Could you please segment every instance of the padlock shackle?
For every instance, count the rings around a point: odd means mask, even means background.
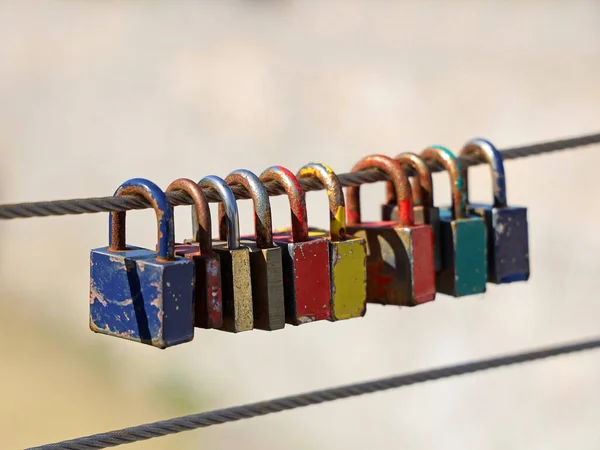
[[[330,221],[330,240],[336,242],[346,240],[346,222],[345,201],[342,186],[339,179],[330,166],[323,163],[312,162],[302,167],[295,176],[299,179],[318,179],[326,189],[329,203]]]
[[[223,226],[219,225],[219,239],[227,242],[228,249],[235,249],[240,248],[240,238],[239,215],[236,200],[234,195],[227,183],[220,177],[213,175],[209,175],[200,180],[198,183],[201,188],[212,188],[220,198],[221,202],[224,206],[226,219],[223,223]],[[193,224],[198,222],[195,216],[195,209],[192,210]]]
[[[354,165],[351,171],[356,172],[369,169],[378,169],[390,177],[395,191],[398,213],[398,222],[400,226],[410,226],[414,225],[414,215],[412,195],[410,184],[406,175],[402,169],[400,163],[389,157],[382,155],[371,155],[362,159]],[[347,188],[346,196],[347,204],[347,222],[352,225],[361,223],[360,197],[360,186],[351,186]]]
[[[198,184],[191,180],[186,178],[179,178],[171,183],[167,188],[165,192],[184,191],[192,198],[194,211],[193,216],[195,220],[193,230],[194,240],[199,243],[199,247],[200,255],[212,253],[211,224],[210,210],[208,203],[202,190]]]
[[[475,155],[481,160],[490,165],[493,188],[493,206],[498,208],[507,207],[507,199],[505,173],[502,155],[491,142],[481,138],[477,138],[468,141],[459,154],[459,157]],[[468,167],[463,167],[461,171],[464,185],[466,201],[468,204]]]
[[[441,146],[432,146],[424,149],[420,156],[427,162],[431,162],[439,164],[448,172],[451,183],[452,209],[452,218],[459,219],[467,218],[466,198],[466,194],[464,182],[461,172],[462,172],[460,163],[458,159],[449,149]]]
[[[409,180],[411,188],[413,203],[413,207],[422,206],[422,195],[419,182],[418,177],[410,177]],[[388,181],[386,184],[386,204],[393,205],[397,203],[395,189],[392,183]]]
[[[172,207],[165,193],[155,184],[148,180],[140,178],[136,178],[123,182],[115,192],[113,196],[134,195],[138,195],[143,197],[150,202],[156,213],[157,223],[157,233],[158,243],[157,260],[164,261],[172,261],[175,259],[174,250],[174,231],[173,212]],[[126,250],[126,211],[110,212],[109,223],[109,250],[114,251],[122,251]]]
[[[285,190],[288,197],[291,211],[291,237],[293,242],[304,242],[309,240],[308,223],[307,213],[305,199],[305,194],[293,173],[284,167],[280,166],[271,166],[263,171],[260,176],[260,180],[264,183],[272,181],[275,182]]]
[[[273,242],[272,219],[271,209],[269,197],[267,192],[259,177],[249,170],[243,169],[239,169],[232,172],[226,177],[225,182],[230,186],[239,185],[243,186],[251,197],[253,202],[254,212],[255,236],[257,247],[266,249],[274,246]],[[219,229],[221,230],[225,225],[225,211],[223,205],[219,204]]]
[[[433,207],[433,184],[431,171],[423,159],[419,156],[413,153],[405,152],[397,155],[394,159],[402,165],[405,171],[407,167],[416,172],[417,176],[410,180],[413,197],[413,202],[414,206],[418,206]],[[388,182],[386,187],[387,191],[388,204],[395,203],[395,192],[391,182]]]

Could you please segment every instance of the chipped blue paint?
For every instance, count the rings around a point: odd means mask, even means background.
[[[164,348],[192,340],[194,332],[192,316],[193,312],[193,286],[194,266],[192,260],[179,258],[171,262],[163,262],[156,260],[156,253],[141,248],[131,247],[125,252],[114,252],[106,247],[91,251],[90,316],[90,328],[96,332],[115,336]]]
[[[90,327],[93,331],[164,348],[193,340],[194,331],[193,318],[194,264],[192,260],[173,256],[174,237],[172,208],[166,196],[159,187],[147,180],[133,179],[120,186],[114,195],[123,195],[133,193],[141,195],[151,202],[157,214],[158,230],[158,252],[138,247],[127,246],[122,242],[118,244],[118,248],[104,247],[92,250],[90,257]],[[109,240],[114,245],[113,232],[124,236],[124,230],[113,230],[113,224],[124,225],[124,221],[113,221],[119,213],[124,220],[124,212],[111,213]]]

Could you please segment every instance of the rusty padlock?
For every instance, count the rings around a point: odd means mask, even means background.
[[[411,188],[407,178],[398,162],[384,155],[372,155],[362,159],[352,169],[352,173],[369,169],[377,169],[385,173],[390,177],[396,192],[398,212],[398,221],[361,223],[360,196],[359,186],[352,186],[347,189],[348,232],[358,237],[366,238],[368,251],[367,260],[367,302],[374,303],[409,306],[414,306],[434,300],[436,291],[435,287],[434,246],[433,230],[430,225],[415,224]]]
[[[194,203],[196,222],[195,238],[191,243],[175,244],[175,255],[183,256],[192,260],[195,268],[194,289],[194,323],[196,327],[205,328],[218,328],[222,326],[223,320],[223,306],[221,282],[221,267],[219,255],[214,252],[212,247],[210,210],[202,189],[192,180],[181,178],[172,182],[167,188],[166,192],[184,191],[191,197]]]
[[[405,152],[398,155],[393,159],[400,162],[404,169],[408,167],[418,175],[410,178],[413,196],[414,212],[414,220],[416,224],[426,224],[431,225],[434,235],[434,253],[435,267],[436,271],[441,270],[441,247],[440,210],[433,203],[433,185],[431,171],[423,159],[414,153]],[[382,220],[397,220],[398,216],[397,212],[395,190],[391,182],[386,183],[387,198],[387,202],[382,205]]]
[[[485,222],[479,217],[467,213],[464,183],[461,173],[460,161],[447,149],[440,146],[434,146],[426,149],[421,153],[421,157],[427,162],[436,163],[444,167],[448,173],[451,181],[452,207],[440,210],[442,255],[442,269],[438,271],[436,279],[438,292],[457,297],[482,293],[486,291],[487,267],[486,251],[487,243]]]
[[[331,298],[329,244],[325,238],[309,237],[308,223],[305,199],[305,195],[293,173],[281,166],[273,166],[268,168],[261,174],[260,178],[263,183],[272,181],[278,183],[287,193],[291,210],[292,226],[290,230],[274,233],[273,239],[275,244],[282,247],[286,322],[295,325],[299,325],[314,321],[330,319],[331,313]]]
[[[322,163],[309,163],[301,168],[297,175],[297,179],[317,179],[326,187],[328,196],[330,216],[330,231],[309,228],[309,236],[314,237],[323,237],[329,240],[330,269],[331,273],[331,321],[340,320],[363,316],[366,311],[366,240],[346,235],[346,220],[345,201],[342,187],[337,176],[330,167]]]
[[[469,204],[468,199],[468,190],[467,167],[463,167],[462,174],[465,187],[466,199],[469,212],[483,218],[487,227],[487,233],[488,281],[499,284],[528,280],[530,275],[527,209],[523,207],[507,206],[505,174],[502,155],[489,141],[482,139],[473,139],[466,144],[458,156],[466,156],[475,155],[490,165],[493,185],[493,205]]]
[[[242,237],[241,242],[243,246],[249,249],[251,270],[254,319],[254,328],[270,331],[285,328],[285,305],[283,283],[282,258],[282,249],[273,243],[272,219],[269,197],[267,191],[256,174],[244,169],[240,169],[230,173],[225,180],[230,186],[239,185],[243,186],[253,199],[254,213],[255,236]],[[220,228],[226,227],[225,220],[225,211],[222,203],[219,208]]]
[[[191,260],[174,256],[174,232],[172,208],[164,192],[151,181],[143,179],[131,179],[122,184],[115,192],[115,196],[138,194],[148,200],[156,211],[158,226],[158,242],[157,251],[126,245],[125,232],[125,211],[110,212],[109,246],[92,250],[90,261],[90,327],[92,331],[164,348],[191,341],[194,335],[193,314],[193,287],[194,267]]]
[[[219,255],[221,263],[221,272],[223,303],[223,321],[222,330],[236,333],[253,329],[253,306],[249,250],[240,243],[239,216],[235,196],[225,181],[219,177],[211,175],[204,178],[198,183],[202,188],[212,188],[219,196],[225,212],[224,226],[219,225],[219,241],[213,241],[213,249]],[[195,213],[193,208],[193,226],[195,231],[198,222]]]

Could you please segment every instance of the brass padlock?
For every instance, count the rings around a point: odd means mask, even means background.
[[[254,328],[270,331],[285,328],[285,306],[283,285],[282,256],[281,248],[273,243],[272,221],[269,197],[267,191],[256,174],[244,169],[240,169],[230,173],[225,180],[230,186],[239,185],[243,186],[253,199],[254,213],[255,235],[248,237],[242,237],[241,244],[249,250],[251,270],[254,319]],[[220,229],[226,229],[224,205],[219,205]]]
[[[398,209],[398,221],[391,221],[362,223],[361,219],[359,186],[352,186],[347,189],[348,232],[360,237],[366,238],[368,248],[367,265],[367,301],[373,303],[412,306],[435,300],[435,272],[433,250],[434,240],[431,225],[414,224],[414,215],[411,188],[407,178],[398,162],[384,155],[372,155],[362,159],[352,169],[352,173],[369,169],[377,169],[385,173],[392,181],[395,189]]]
[[[195,239],[191,242],[180,244],[175,243],[175,254],[192,260],[194,264],[194,326],[202,328],[220,328],[223,322],[222,313],[223,307],[221,281],[221,267],[219,255],[213,251],[211,235],[211,220],[209,207],[203,192],[199,185],[189,179],[181,178],[172,182],[167,188],[166,192],[183,191],[190,195],[194,203],[193,207],[196,213],[196,224]]]
[[[253,329],[253,307],[249,250],[240,244],[239,216],[235,196],[225,181],[219,177],[210,175],[204,178],[198,183],[202,188],[211,188],[221,197],[221,203],[224,207],[226,219],[225,226],[219,226],[219,241],[213,241],[213,250],[219,254],[221,262],[222,290],[223,296],[223,321],[222,330],[232,332],[248,331]],[[194,208],[192,209],[194,216],[193,224],[197,225]]]
[[[451,181],[452,203],[452,208],[442,208],[440,212],[442,253],[442,268],[436,275],[437,288],[438,292],[457,297],[482,293],[486,291],[487,267],[487,237],[485,223],[481,218],[467,213],[465,188],[461,174],[460,162],[450,150],[440,146],[435,146],[425,149],[420,155],[426,161],[442,165],[447,171]]]
[[[320,320],[330,319],[331,313],[331,302],[329,246],[325,238],[309,237],[307,212],[305,202],[305,195],[296,178],[288,169],[280,166],[272,166],[263,171],[260,178],[263,183],[271,181],[277,183],[286,191],[289,201],[292,219],[292,226],[290,230],[274,233],[273,241],[282,248],[286,318],[286,322],[295,325],[299,325]]]
[[[346,235],[346,219],[345,202],[342,187],[337,176],[329,166],[321,163],[309,163],[301,168],[297,175],[297,179],[317,179],[326,187],[329,201],[330,221],[330,231],[309,228],[309,236],[314,237],[325,237],[329,240],[331,295],[331,321],[340,320],[363,316],[366,311],[366,240]]]
[[[435,243],[434,248],[434,258],[436,271],[440,271],[442,266],[441,259],[441,245],[440,210],[433,203],[433,185],[431,171],[423,159],[414,153],[405,152],[397,155],[394,159],[400,163],[404,169],[408,169],[413,171],[418,175],[410,178],[413,197],[414,211],[414,220],[416,224],[427,224],[431,226],[433,230]],[[397,212],[395,190],[391,182],[388,182],[386,186],[387,194],[387,202],[382,205],[382,220],[398,220]]]

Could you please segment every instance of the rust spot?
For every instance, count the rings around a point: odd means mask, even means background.
[[[378,169],[390,177],[395,189],[398,209],[398,221],[401,226],[411,225],[414,223],[412,194],[409,182],[401,167],[400,163],[384,155],[371,155],[362,159],[354,165],[351,172],[357,172],[370,169]],[[347,219],[349,224],[355,225],[361,223],[360,198],[360,186],[352,186],[347,188]]]
[[[414,183],[411,183],[414,205],[421,205],[431,207],[433,206],[433,184],[431,172],[425,161],[417,155],[409,152],[405,152],[397,155],[394,159],[402,164],[403,168],[407,167],[417,173]],[[388,198],[387,203],[396,203],[396,195],[391,182],[387,182],[387,188]]]
[[[190,179],[184,178],[179,178],[171,183],[167,188],[166,192],[170,192],[180,190],[185,192],[192,198],[194,205],[195,216],[197,227],[195,241],[199,243],[199,254],[208,253],[212,251],[211,227],[211,219],[209,206],[203,191],[199,185]]]
[[[326,187],[328,197],[330,214],[330,239],[333,241],[339,241],[345,239],[346,220],[344,211],[345,207],[345,202],[341,184],[337,176],[329,166],[322,163],[309,163],[301,168],[297,175],[298,179],[309,178],[307,179],[316,178]]]
[[[95,300],[97,300],[105,307],[107,306],[107,302],[104,297],[99,291],[96,286],[93,280],[92,280],[90,284],[90,304],[93,304]]]
[[[467,216],[466,207],[466,200],[460,163],[456,157],[448,149],[437,146],[426,148],[420,155],[425,161],[437,163],[444,167],[450,176],[453,210],[453,218],[464,218]]]
[[[292,225],[291,230],[291,234],[293,242],[305,242],[308,238],[308,221],[305,200],[305,194],[293,173],[281,166],[271,166],[261,174],[260,178],[263,183],[271,181],[278,183],[285,190],[288,197],[291,210]]]

